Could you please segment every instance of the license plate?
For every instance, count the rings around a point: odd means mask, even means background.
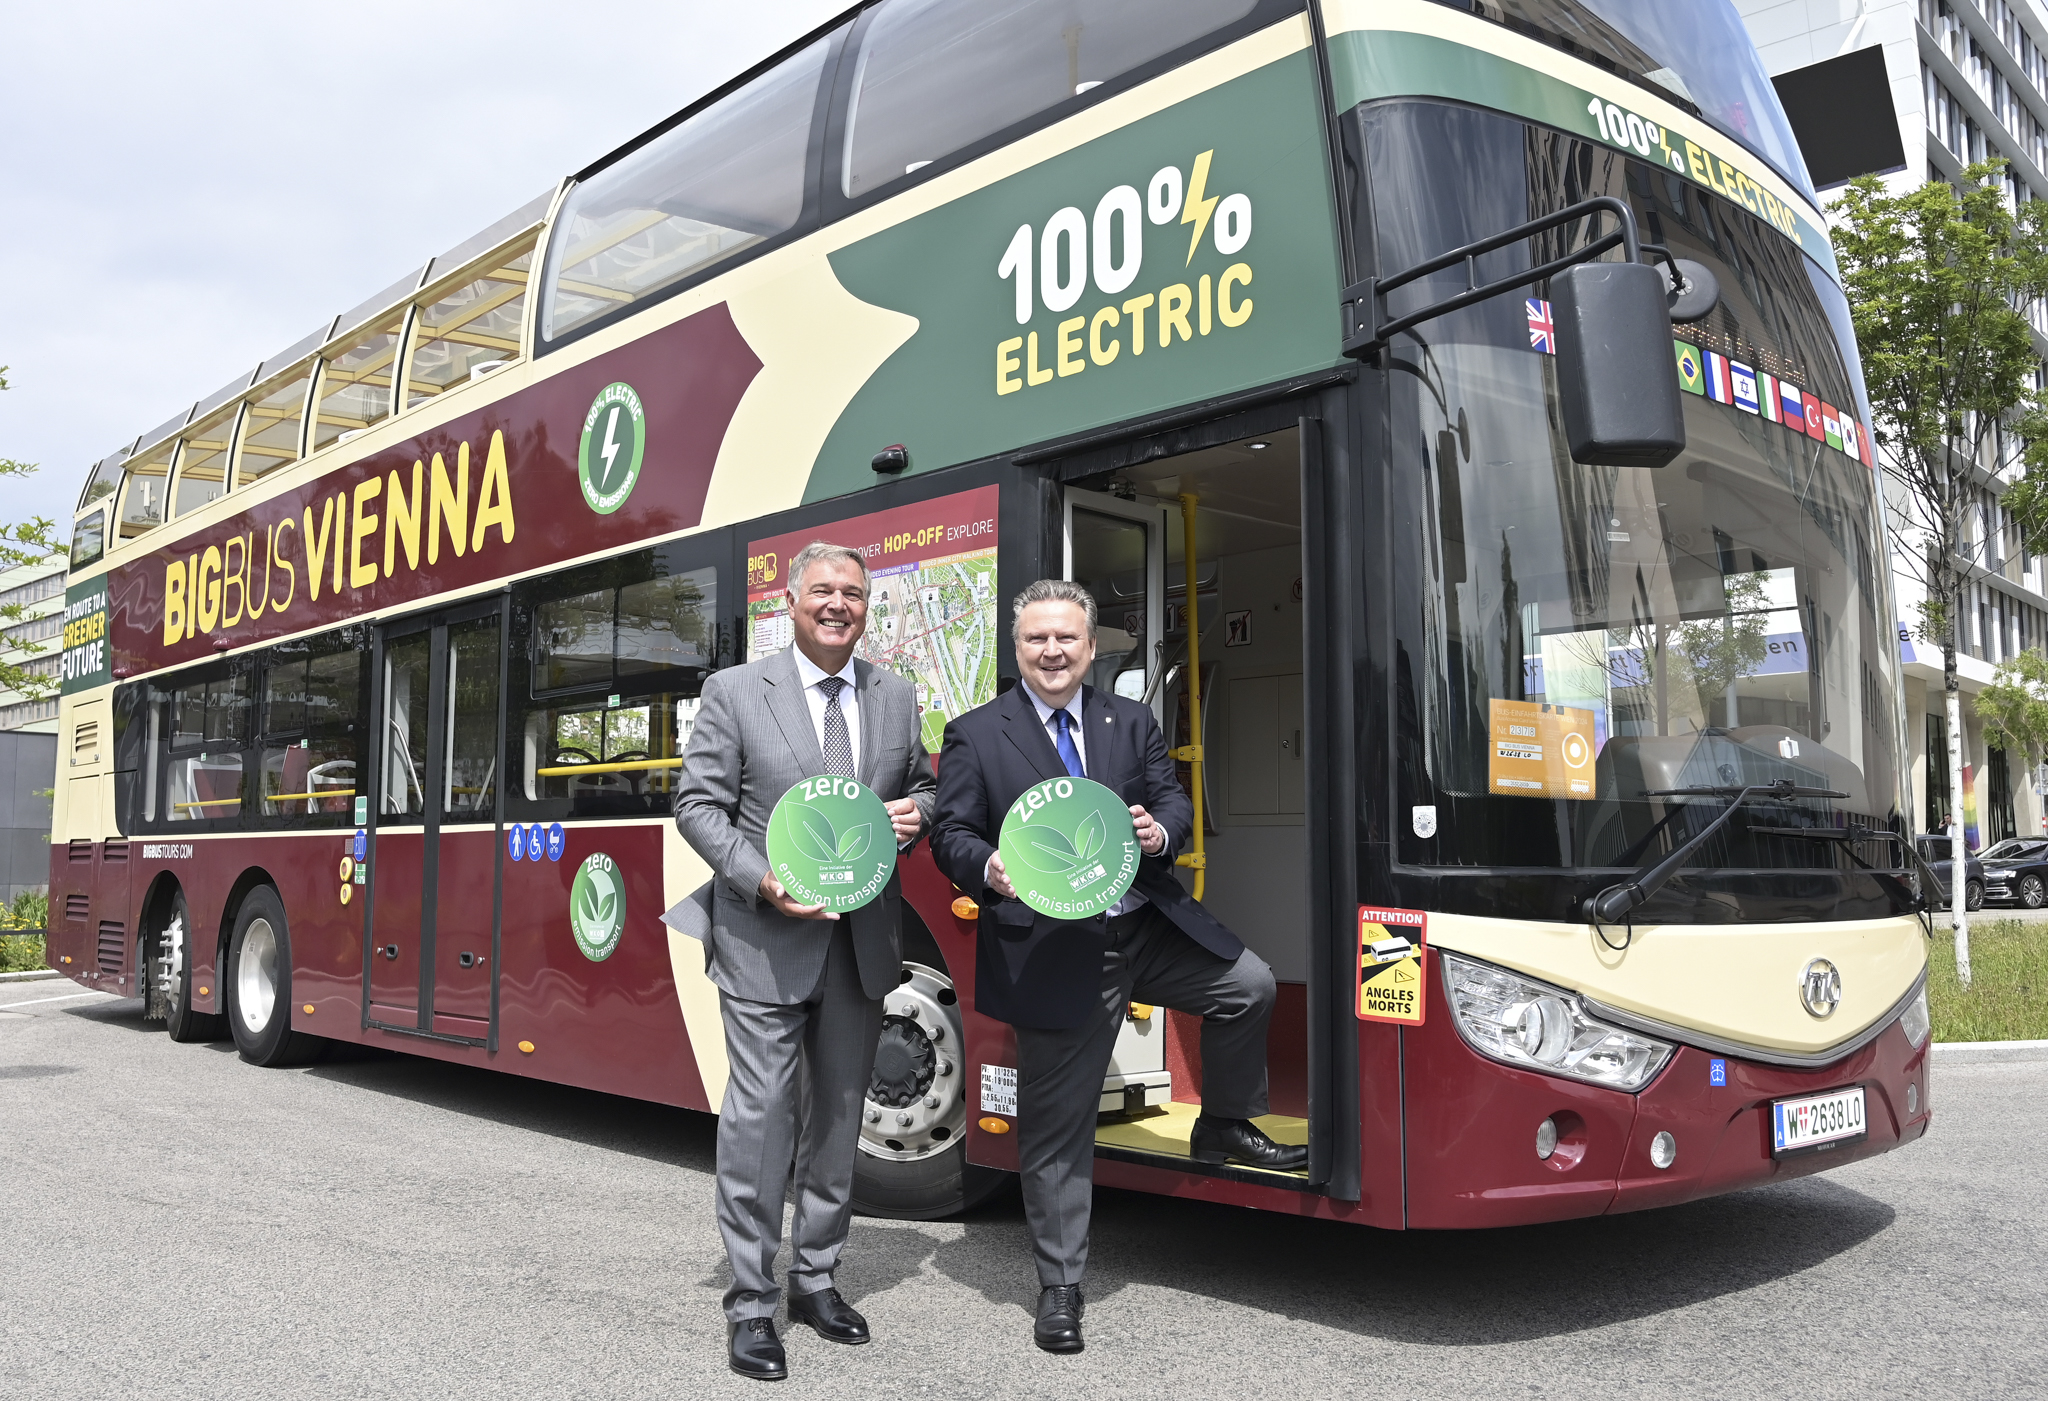
[[[1866,1136],[1865,1093],[1861,1086],[1812,1096],[1773,1102],[1774,1156],[1780,1157],[1862,1139]]]

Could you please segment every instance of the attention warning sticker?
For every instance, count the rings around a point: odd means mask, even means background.
[[[1360,1020],[1389,1022],[1401,1025],[1421,1026],[1427,1009],[1423,974],[1427,914],[1421,911],[1360,906],[1358,916],[1359,975],[1356,1014]]]

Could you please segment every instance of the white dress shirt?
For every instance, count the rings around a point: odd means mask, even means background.
[[[800,648],[791,646],[817,738],[822,752],[825,739],[824,731],[827,697],[817,684],[829,675],[809,659]],[[861,757],[861,730],[858,712],[855,663],[850,656],[845,667],[836,675],[846,683],[839,691],[838,703],[846,722],[856,776],[859,772]]]
[[[1064,709],[1068,716],[1068,732],[1086,774],[1088,749],[1083,724],[1083,690],[1078,688]],[[1055,708],[1045,702],[1027,682],[1020,681],[1036,712],[1049,740],[1057,753],[1058,727]],[[1146,898],[1134,887],[1106,913],[1112,918],[1124,915],[1146,903]],[[984,881],[992,885],[985,870]]]

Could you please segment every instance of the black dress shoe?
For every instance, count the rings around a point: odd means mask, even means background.
[[[858,1345],[871,1341],[868,1326],[863,1316],[845,1301],[836,1288],[829,1288],[804,1295],[792,1294],[789,1298],[789,1315],[792,1323],[801,1322],[809,1325],[824,1339],[838,1343]]]
[[[1079,1353],[1084,1347],[1080,1326],[1084,1308],[1082,1289],[1079,1284],[1044,1287],[1041,1292],[1034,1327],[1034,1342],[1043,1350],[1055,1353]]]
[[[784,1349],[770,1317],[756,1317],[729,1324],[729,1363],[732,1371],[744,1377],[767,1380],[783,1380],[788,1376]]]
[[[1299,1170],[1307,1165],[1308,1149],[1302,1145],[1285,1145],[1275,1142],[1249,1120],[1212,1118],[1198,1115],[1191,1134],[1190,1152],[1195,1161],[1207,1164],[1222,1164],[1234,1160],[1253,1167],[1283,1171]]]

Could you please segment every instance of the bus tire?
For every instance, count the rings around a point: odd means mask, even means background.
[[[226,1020],[221,1014],[199,1012],[192,1007],[192,978],[194,939],[188,907],[181,891],[173,895],[164,927],[152,938],[149,976],[158,979],[167,1033],[173,1042],[188,1044],[218,1041],[227,1034]]]
[[[984,1202],[1012,1179],[1009,1173],[966,1162],[966,1117],[972,1106],[958,1001],[941,962],[927,953],[932,962],[905,961],[898,987],[886,996],[875,1067],[864,1103],[854,1168],[853,1205],[865,1215],[901,1219],[933,1219],[960,1214]],[[911,952],[925,952],[907,939]]]
[[[273,887],[262,885],[251,890],[238,909],[226,967],[221,978],[228,1008],[227,1020],[239,1054],[248,1063],[268,1067],[305,1063],[324,1049],[324,1039],[292,1030],[291,962],[289,937],[283,904]]]

